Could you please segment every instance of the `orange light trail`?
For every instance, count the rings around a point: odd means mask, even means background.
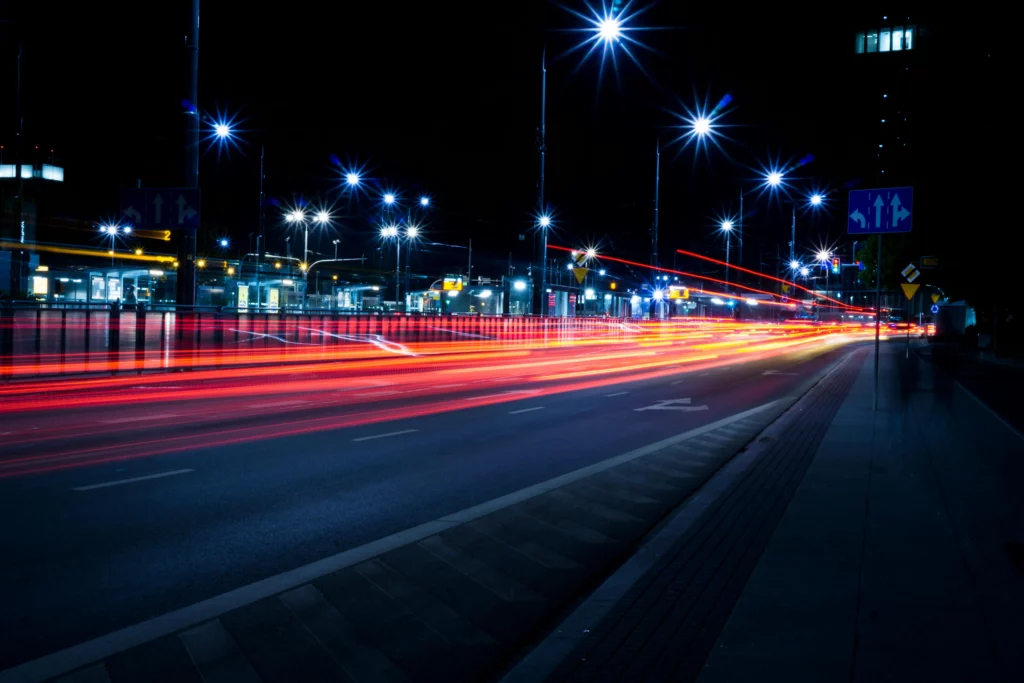
[[[14,381],[0,387],[0,435],[5,447],[0,455],[0,478],[200,449],[215,454],[216,447],[397,420],[654,378],[797,353],[820,353],[836,345],[873,338],[873,326],[846,324],[827,325],[750,323],[731,321],[628,321],[581,320],[571,324],[537,319],[522,322],[512,334],[480,334],[494,326],[480,318],[458,322],[459,331],[487,338],[466,337],[464,341],[422,341],[405,344],[413,354],[396,354],[362,343],[302,350],[305,361],[297,364],[285,348],[267,348],[253,368],[252,349],[177,356],[168,369],[193,368],[190,372],[160,372],[85,379]],[[420,325],[437,326],[438,320],[422,319]]]
[[[735,283],[730,283],[720,279],[684,271],[654,266],[612,256],[600,255],[599,259],[615,262],[637,267],[709,281],[773,297],[779,296],[787,302],[771,301],[757,301],[762,305],[771,305],[787,307],[793,307],[798,305],[813,306],[828,308],[836,307],[815,302],[801,302],[786,296]],[[745,297],[735,295],[723,292],[718,292],[703,290],[702,294],[744,301]],[[557,245],[549,244],[547,248],[567,252],[578,251]],[[840,302],[843,307],[850,307]]]

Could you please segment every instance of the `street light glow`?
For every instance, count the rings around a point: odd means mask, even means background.
[[[422,196],[419,201],[421,206],[426,207],[430,205],[430,198],[426,196]]]
[[[324,224],[330,221],[331,215],[326,211],[322,210],[317,213],[316,220],[319,224]]]
[[[598,271],[600,276],[605,276],[606,274],[606,270],[602,269]]]
[[[387,193],[383,195],[383,200],[386,205],[391,205],[395,203],[396,199],[395,195],[392,193]]]
[[[381,236],[384,238],[392,238],[397,237],[398,233],[398,228],[394,225],[389,225],[381,228]]]
[[[294,211],[287,213],[285,217],[287,222],[302,222],[305,218],[305,214],[300,210],[294,210]]]
[[[766,179],[767,184],[772,187],[776,187],[780,185],[783,179],[781,173],[777,171],[772,171],[767,174]]]
[[[214,129],[215,133],[218,138],[223,139],[230,137],[231,133],[230,127],[225,123],[217,123]]]
[[[622,34],[622,26],[619,20],[613,14],[608,14],[598,22],[597,29],[600,39],[607,43],[620,40]]]
[[[823,199],[822,195],[818,194],[813,194],[810,199],[810,203],[815,206],[821,205]]]
[[[229,241],[225,238],[220,238],[219,243],[220,247],[224,248],[228,247],[229,243]]]
[[[800,264],[797,260],[792,260],[789,265],[792,270],[796,270],[800,268]]]
[[[418,236],[419,230],[417,226],[409,226],[406,231],[406,236],[409,238],[415,238]]]
[[[802,267],[800,270],[800,274],[806,278],[809,274],[809,269],[806,267]]]
[[[693,123],[693,130],[697,135],[702,136],[710,132],[711,128],[711,121],[707,118],[703,116],[699,116]]]
[[[359,186],[361,179],[359,174],[354,172],[350,172],[346,174],[346,182],[348,186],[352,187]]]
[[[596,257],[597,255],[596,251],[594,248],[590,248],[586,250],[586,255],[588,259],[592,259]]]
[[[721,229],[726,232],[728,232],[733,228],[733,224],[731,220],[726,220],[721,223]]]
[[[830,259],[830,255],[829,251],[825,250],[820,250],[816,255],[816,259],[821,262],[825,262]]]
[[[550,226],[551,220],[548,215],[542,215],[539,220],[540,226],[545,228]]]

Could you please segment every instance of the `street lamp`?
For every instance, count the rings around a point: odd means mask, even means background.
[[[361,178],[359,174],[355,172],[348,172],[345,177],[346,183],[349,187],[354,188],[360,185]]]
[[[726,234],[726,268],[725,277],[726,289],[729,290],[730,258],[731,232],[734,226],[731,220],[724,220],[721,224],[721,230]]]
[[[541,271],[540,304],[540,312],[542,317],[547,317],[547,300],[543,293],[547,291],[547,266],[548,262],[547,257],[548,231],[552,221],[549,215],[545,213],[540,215],[536,221],[541,229],[542,237],[542,247],[541,254],[542,258]],[[543,181],[543,165],[542,167],[542,183]]]
[[[820,194],[813,194],[809,199],[811,206],[820,206],[823,201],[823,196]]]
[[[430,205],[430,198],[426,196],[422,196],[419,201],[419,202],[422,207],[426,207]]]
[[[392,193],[388,192],[383,195],[383,200],[384,204],[390,206],[394,204],[396,200],[396,196]]]

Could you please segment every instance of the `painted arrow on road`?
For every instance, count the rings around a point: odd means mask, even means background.
[[[687,412],[702,411],[708,410],[707,405],[691,406],[692,398],[682,398],[680,399],[672,399],[660,401],[653,405],[641,408],[633,409],[637,412],[652,410],[674,410]]]

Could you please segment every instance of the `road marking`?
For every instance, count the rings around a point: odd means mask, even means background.
[[[684,380],[680,379],[682,380],[677,380],[670,383],[672,385],[677,385],[683,382]]]
[[[418,432],[418,429],[408,429],[404,430],[356,438],[351,439],[354,442],[359,442],[384,438]]]
[[[617,392],[605,395],[605,397],[614,397],[629,394],[627,393],[631,393],[627,391],[620,391],[622,392]]]
[[[193,472],[193,469],[182,469],[150,475],[110,481],[96,484],[72,488],[76,491],[86,491],[122,485],[132,483],[168,477]]]
[[[708,410],[707,405],[691,406],[692,398],[681,398],[677,399],[662,400],[652,405],[635,409],[636,412],[652,410],[675,410],[687,412],[704,411]]]
[[[217,618],[230,611],[295,588],[331,573],[366,561],[390,551],[422,540],[430,536],[622,464],[685,441],[767,410],[785,399],[780,399],[602,461],[435,520],[424,523],[294,569],[275,575],[133,625],[30,661],[0,672],[0,683],[11,683],[15,681],[42,681],[53,678],[137,646]]]
[[[767,370],[762,373],[763,376],[776,376],[774,375],[783,376],[798,376],[798,373],[788,372],[783,372],[775,370]]]
[[[466,401],[506,397],[517,394],[535,394],[540,393],[540,390],[512,390],[496,394],[492,394],[469,397],[465,398]]]
[[[700,377],[704,377],[710,375],[710,373],[708,372],[706,372],[699,375]]]
[[[160,413],[143,416],[129,417],[98,421],[102,424],[114,424],[153,420],[178,417],[178,414],[166,413]]]
[[[310,403],[306,400],[287,400],[286,401],[282,401],[263,403],[251,404],[246,407],[250,408],[267,408],[292,406]]]
[[[525,413],[545,409],[545,406],[539,406],[533,407],[511,411],[507,414],[513,415]]]

